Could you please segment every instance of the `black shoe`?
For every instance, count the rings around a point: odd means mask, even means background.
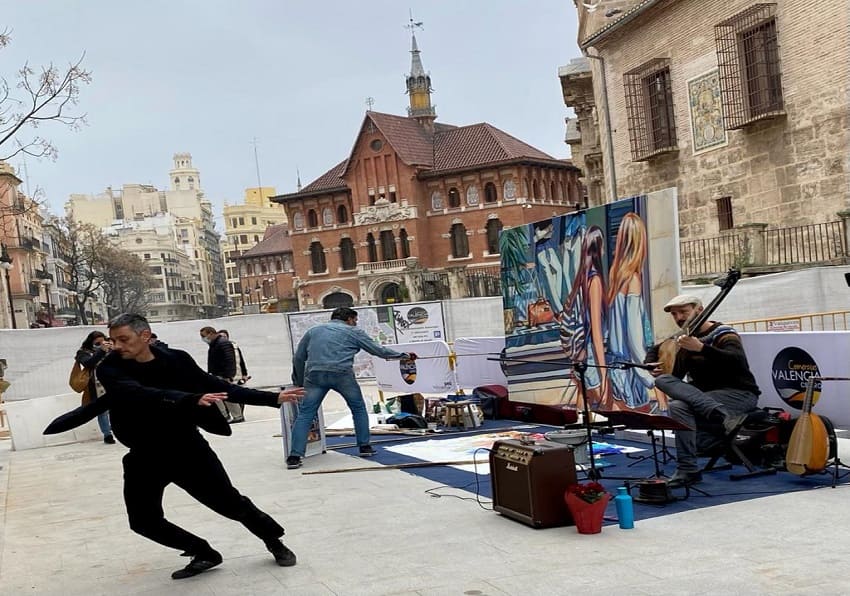
[[[668,482],[668,486],[673,487],[680,487],[693,485],[702,481],[702,475],[700,471],[694,471],[692,472],[677,470],[673,475]]]
[[[113,436],[114,435],[109,434],[109,435],[104,436],[103,442],[106,444],[115,444],[116,442]]]
[[[183,568],[172,573],[171,577],[176,580],[191,577],[216,566],[222,563],[222,559],[221,554],[211,549],[210,551],[193,557],[189,564]]]
[[[287,457],[286,464],[288,469],[296,469],[302,467],[302,457],[294,455]]]
[[[747,418],[747,414],[730,414],[725,416],[723,423],[723,425],[726,436],[734,435],[741,427]]]
[[[273,555],[277,564],[284,567],[292,566],[296,565],[296,555],[278,539],[272,543],[267,543],[266,545],[268,549]]]
[[[376,450],[370,445],[366,445],[359,448],[359,457],[371,457],[377,454]]]

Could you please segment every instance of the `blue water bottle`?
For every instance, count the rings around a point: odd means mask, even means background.
[[[617,515],[619,522],[620,529],[634,529],[634,513],[632,497],[628,493],[626,487],[618,487],[618,493],[614,498]]]

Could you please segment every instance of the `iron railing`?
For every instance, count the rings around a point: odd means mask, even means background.
[[[719,274],[746,260],[748,252],[746,235],[741,234],[729,234],[722,236],[680,242],[680,258],[682,277],[687,278]]]
[[[680,242],[680,257],[682,278],[689,279],[720,274],[733,266],[741,268],[754,267],[778,267],[808,264],[834,263],[838,260],[850,257],[847,245],[845,223],[841,221],[829,222],[763,230],[750,236],[744,233],[732,233],[717,237]]]
[[[823,223],[766,230],[762,233],[764,238],[766,254],[766,264],[773,265],[826,262],[847,256],[847,250],[845,238],[844,225],[842,221],[835,221]]]

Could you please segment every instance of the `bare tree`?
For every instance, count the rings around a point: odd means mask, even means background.
[[[86,308],[87,301],[94,299],[102,285],[101,269],[103,265],[104,254],[113,248],[108,240],[96,226],[76,222],[70,215],[56,220],[55,224],[62,234],[66,248],[64,259],[67,263],[69,275],[69,283],[75,295],[74,300],[78,313],[78,319],[83,326],[89,324]]]
[[[12,84],[4,77],[0,77],[0,159],[7,160],[19,154],[56,159],[58,152],[50,140],[30,130],[51,122],[60,124],[75,130],[85,123],[85,114],[75,113],[81,87],[91,82],[91,73],[82,66],[84,55],[66,67],[60,67],[51,63],[47,66],[33,67],[26,63],[17,71],[16,82]],[[10,30],[0,31],[0,50],[11,42]]]
[[[111,246],[100,254],[101,260],[99,277],[109,312],[110,317],[123,312],[132,312],[143,314],[150,302],[147,293],[148,289],[154,285],[155,281],[143,261],[136,255],[115,246]]]

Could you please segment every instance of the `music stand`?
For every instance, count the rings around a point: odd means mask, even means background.
[[[664,476],[660,468],[659,453],[656,436],[654,431],[659,430],[663,432],[667,430],[694,430],[693,428],[670,417],[633,411],[616,410],[612,411],[601,411],[597,412],[606,417],[615,424],[638,430],[647,430],[651,438],[652,456],[645,456],[644,459],[653,459],[655,469],[655,478],[660,478]],[[668,462],[665,455],[664,463]]]

